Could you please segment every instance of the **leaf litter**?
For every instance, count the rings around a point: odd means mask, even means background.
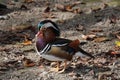
[[[117,45],[117,47],[115,46],[115,48],[111,48],[114,50],[111,52],[107,51],[105,52],[101,52],[99,56],[94,55],[97,57],[93,60],[89,60],[81,61],[79,58],[77,61],[73,61],[74,65],[72,63],[71,67],[68,67],[68,70],[67,70],[65,74],[67,74],[67,71],[71,74],[68,74],[78,80],[81,79],[86,79],[85,77],[89,75],[96,77],[101,80],[106,79],[111,79],[115,80],[116,78],[114,77],[116,73],[114,72],[113,74],[112,69],[116,69],[116,66],[118,69],[119,65],[118,67],[119,62],[117,61],[119,57],[119,56],[116,55],[120,53],[119,52],[120,49],[118,49],[117,48],[119,48],[118,45],[119,44],[114,44]],[[7,70],[7,67],[9,67],[13,68],[17,65],[15,64],[20,64],[20,66],[27,67],[34,67],[35,65],[34,61],[30,60],[32,59],[25,58],[27,59],[23,60],[23,65],[21,65],[22,60],[18,61],[20,60],[15,60],[11,61],[13,60],[8,61],[5,65],[2,66],[7,66],[2,70]],[[90,32],[93,32],[93,34],[88,34],[84,36],[89,38],[93,38],[92,39],[95,43],[97,42],[101,43],[105,43],[107,37],[106,36],[106,35],[103,37],[102,38],[95,34],[96,33],[101,33],[105,32],[103,30],[95,29],[94,30],[88,29],[92,31]],[[18,42],[20,41],[21,44],[21,41],[25,44],[22,45],[30,46],[32,42],[31,41],[33,40],[29,40],[30,37],[29,36],[25,38],[24,36],[23,38],[23,33],[21,37],[20,35],[19,37],[15,35],[17,33],[14,33],[15,36],[19,39],[20,39],[19,41],[17,40],[12,40],[13,42],[18,41]],[[61,5],[66,8],[65,9],[65,10],[69,12],[74,12],[74,9],[73,10],[74,5],[70,4],[71,5]],[[49,11],[49,7],[47,11],[47,6],[46,8],[45,14],[44,18],[53,18],[57,16],[55,15],[50,12],[51,13],[48,17]],[[14,51],[12,52],[11,53],[12,49],[7,48],[3,48],[1,49],[0,49],[2,52],[6,52],[10,54],[12,53],[13,55]],[[39,66],[40,65],[43,63],[47,66],[48,65],[49,67],[51,62],[44,60],[40,60]],[[117,22],[117,21],[116,17],[112,16],[110,19],[111,23],[112,23],[116,24]],[[32,53],[28,50],[22,50],[26,52],[24,53],[21,54],[25,56],[27,55],[26,53]],[[78,27],[77,31],[84,31],[83,27]],[[11,36],[8,38],[1,41],[5,41],[9,42],[10,40],[8,39],[14,37],[12,36]],[[19,52],[19,48],[23,47],[22,48],[22,49],[26,46],[24,46],[19,47],[18,45],[18,54]],[[78,12],[76,11],[75,13],[78,13],[81,9],[81,7],[78,11]],[[27,0],[29,1],[25,3],[30,3],[28,2],[32,0]],[[116,32],[117,32],[118,35],[119,33],[120,32],[115,31]],[[64,10],[64,9],[63,7],[61,11]],[[48,14],[46,14],[46,12],[48,12]],[[96,12],[99,11],[98,9]],[[80,2],[77,3],[80,4]],[[117,37],[118,39],[120,38],[118,37]],[[99,47],[99,46],[100,45],[96,46]],[[63,23],[64,25],[64,20]],[[115,35],[117,34],[113,34]],[[88,38],[84,38],[86,39]],[[50,8],[51,10],[51,7]],[[7,64],[9,65],[6,65]],[[71,72],[72,71],[74,72]]]

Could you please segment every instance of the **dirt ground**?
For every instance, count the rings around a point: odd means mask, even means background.
[[[0,13],[2,13],[0,17],[0,80],[120,80],[120,47],[115,48],[117,47],[116,46],[115,42],[120,40],[116,35],[120,36],[120,1],[118,0],[91,0],[91,2],[88,0],[37,0],[33,1],[29,0],[26,0],[26,2],[22,1],[23,2],[14,2],[7,4],[7,8],[1,9],[0,7]],[[68,61],[69,65],[65,72],[60,74],[61,73],[51,72],[49,71],[52,66],[56,63],[42,59],[38,54],[37,56],[34,45],[35,41],[35,35],[37,32],[37,24],[42,20],[46,20],[44,19],[49,19],[57,23],[61,31],[61,37],[73,40],[78,39],[81,41],[81,45],[80,43],[81,48],[95,56],[95,59],[82,58],[82,60],[76,58],[69,62]],[[111,50],[118,52],[118,54],[113,55],[110,51]],[[87,35],[92,35],[96,37],[94,37],[85,39]],[[29,42],[25,42],[25,40],[31,41]],[[30,61],[32,63],[26,63]],[[62,67],[63,63],[61,63]],[[82,36],[84,35],[85,37]],[[27,43],[26,45],[24,44]]]

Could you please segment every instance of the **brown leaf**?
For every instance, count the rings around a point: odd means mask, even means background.
[[[74,5],[81,4],[84,2],[78,1],[77,1],[73,3]]]
[[[33,42],[28,40],[26,35],[23,37],[25,37],[25,41],[21,44],[26,45],[28,45],[33,44],[31,43]]]
[[[82,38],[86,40],[92,40],[97,36],[93,34],[88,34],[90,35],[82,35]]]
[[[120,36],[118,35],[116,35],[119,40],[120,40]]]
[[[35,64],[32,60],[25,58],[23,60],[23,65],[26,67],[31,67],[35,66]]]
[[[0,47],[0,51],[9,51],[10,49],[11,48],[4,47]]]
[[[25,10],[29,9],[24,5],[21,5],[20,9]]]
[[[91,29],[92,32],[102,32],[104,30],[97,28],[95,29]]]
[[[78,9],[74,9],[73,12],[77,14],[82,12],[80,8],[76,8]]]
[[[26,0],[23,2],[27,3],[31,3],[35,1],[33,0]]]
[[[30,41],[25,41],[21,44],[25,45],[29,45],[33,43]]]
[[[42,14],[44,18],[56,18],[56,15],[50,12],[46,13],[44,13]]]
[[[114,35],[116,35],[120,34],[120,30],[113,32]]]
[[[112,57],[116,57],[114,56],[119,57],[120,57],[120,51],[108,50],[110,51],[106,52],[107,57],[108,55]]]
[[[45,14],[47,12],[50,12],[50,7],[48,5],[44,10]]]
[[[55,7],[60,10],[65,11],[65,6],[61,4],[55,4]]]
[[[71,5],[67,5],[66,7],[65,5],[65,10],[67,11],[71,11],[69,12],[73,11],[72,6]]]
[[[76,75],[76,73],[72,72],[68,74],[68,75],[72,77]]]
[[[101,72],[103,73],[100,72],[98,75],[98,80],[106,80],[105,77],[105,76],[109,76],[107,75],[111,76],[112,72],[113,71],[109,71],[105,72]]]
[[[21,31],[25,29],[31,28],[33,26],[29,23],[25,23],[27,24],[24,24],[16,26],[12,26],[11,29],[13,31]]]
[[[107,37],[97,37],[99,38],[95,38],[94,41],[95,42],[101,42],[109,40]]]
[[[83,26],[78,24],[76,28],[77,31],[83,31],[84,27]]]
[[[114,47],[115,51],[119,51],[120,49],[120,47],[118,46],[116,46]]]
[[[117,15],[116,17],[113,13],[112,16],[109,18],[111,22],[109,23],[116,23],[117,21]]]

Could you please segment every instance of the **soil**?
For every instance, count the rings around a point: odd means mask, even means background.
[[[101,1],[97,0],[91,0],[91,2],[88,0],[83,1],[83,0],[77,1],[79,0],[60,0],[62,1],[56,0],[34,0],[36,1],[26,0],[27,1],[32,1],[30,2],[19,2],[15,1],[17,2],[13,2],[7,4],[7,8],[1,8],[0,11],[2,13],[0,17],[0,80],[120,80],[120,67],[119,69],[120,63],[120,58],[119,60],[120,51],[120,47],[116,46],[115,42],[120,40],[116,35],[120,35],[120,13],[119,0],[106,0],[106,2],[102,0]],[[38,32],[37,25],[40,21],[47,19],[49,19],[57,23],[61,31],[61,37],[73,40],[78,39],[80,40],[81,44],[80,43],[81,48],[95,56],[95,59],[82,58],[82,60],[75,57],[72,61],[68,62],[69,64],[68,68],[62,73],[51,72],[49,71],[52,66],[56,63],[48,61],[42,58],[36,53],[34,45],[35,41],[35,34]],[[95,35],[95,38],[85,39],[84,40],[83,35],[91,35],[89,34]],[[117,55],[112,55],[110,51],[110,50],[117,51],[119,54]],[[26,44],[28,45],[22,44],[26,41],[25,36],[27,40],[32,42],[32,44]],[[31,61],[33,65],[31,66],[26,63],[25,64],[26,60]],[[57,8],[61,6],[55,7],[59,4],[65,7],[66,8]],[[77,9],[81,11],[76,12],[73,10]],[[74,4],[76,4],[71,8],[73,9],[69,8],[69,7]],[[61,66],[63,66],[63,63],[61,63]],[[49,6],[50,10],[46,8],[48,8]],[[67,7],[64,6],[69,6]]]

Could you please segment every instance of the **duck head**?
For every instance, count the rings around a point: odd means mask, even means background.
[[[44,20],[39,23],[38,24],[38,30],[41,30],[43,28],[53,28],[54,35],[55,34],[58,38],[60,35],[60,30],[57,25],[57,24],[50,20]]]

